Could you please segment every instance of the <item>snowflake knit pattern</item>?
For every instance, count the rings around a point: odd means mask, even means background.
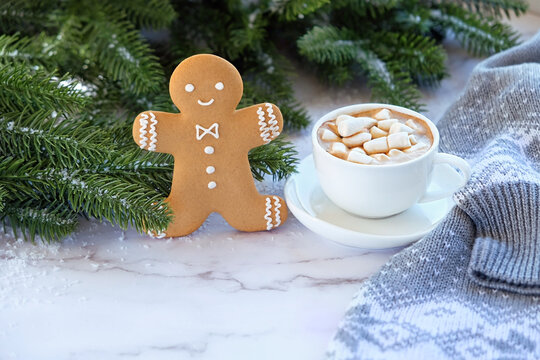
[[[327,359],[540,359],[540,61],[540,33],[528,42],[485,60],[476,67],[464,93],[446,113],[438,124],[441,136],[441,150],[464,157],[473,165],[473,175],[467,186],[455,195],[457,205],[440,225],[422,240],[398,253],[376,274],[364,283],[354,298],[327,352]]]

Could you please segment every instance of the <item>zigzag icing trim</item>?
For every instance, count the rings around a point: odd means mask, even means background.
[[[267,108],[266,110],[270,119],[268,122],[269,126],[269,129],[272,133],[272,138],[274,138],[278,136],[280,132],[279,133],[279,128],[278,123],[276,119],[276,116],[274,115],[272,105],[268,103],[264,104]]]
[[[266,213],[264,217],[265,221],[266,219],[267,226],[267,230],[268,230],[272,229],[273,225],[272,226],[271,209],[272,205],[270,197],[267,197],[266,200]]]
[[[147,143],[148,139],[146,135],[147,133],[146,129],[148,124],[148,115],[144,113],[140,117],[139,122],[140,126],[139,131],[140,144],[140,148],[143,149],[147,146]]]
[[[258,116],[259,120],[258,124],[260,125],[259,132],[260,130],[260,135],[263,140],[265,143],[269,143],[271,141],[270,136],[270,128],[269,130],[268,125],[266,122],[264,112],[262,107],[259,107],[257,111]]]
[[[280,205],[280,200],[277,196],[273,196],[274,202],[274,209],[276,213],[275,216],[275,220],[276,222],[275,227],[277,227],[281,224],[280,211],[281,203]]]
[[[152,123],[151,122],[149,133],[151,134],[149,147],[148,148],[149,151],[154,151],[156,150],[157,136],[156,126],[158,122],[158,121],[153,113],[154,112],[149,113],[151,117],[150,119]]]

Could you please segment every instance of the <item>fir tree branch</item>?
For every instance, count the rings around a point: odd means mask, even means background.
[[[50,59],[50,56],[44,55],[41,44],[44,44],[42,39],[46,36],[42,34],[40,36],[36,37],[37,41],[27,37],[20,37],[17,35],[0,35],[0,63],[4,65],[4,66],[16,63],[38,63],[43,60]]]
[[[108,159],[92,167],[84,168],[84,172],[88,174],[98,174],[112,176],[128,182],[135,180],[156,191],[163,197],[167,197],[170,191],[174,166],[174,160],[172,155],[155,153],[141,150],[131,144],[124,148],[110,153]]]
[[[164,28],[170,25],[177,15],[171,3],[167,0],[117,0],[109,3],[111,7],[123,17],[138,27],[148,27],[156,29]]]
[[[401,33],[385,32],[384,34],[376,33],[370,34],[369,39],[370,48],[386,62],[393,62],[399,65],[400,69],[408,74],[418,83],[426,85],[435,85],[448,75],[445,68],[446,55],[441,45],[437,45],[434,39],[412,33]]]
[[[4,209],[6,204],[6,199],[8,194],[4,187],[2,186],[0,186],[0,212],[1,214]]]
[[[21,112],[5,113],[0,120],[0,153],[17,157],[26,160],[49,161],[52,166],[75,168],[87,167],[91,164],[102,163],[110,156],[104,149],[111,146],[107,134],[98,128],[89,125],[76,119],[60,119],[53,116],[51,111],[42,110],[34,113]]]
[[[15,203],[8,205],[6,209],[0,214],[0,218],[4,227],[4,232],[6,232],[6,225],[10,225],[15,236],[20,230],[25,240],[29,240],[34,241],[37,235],[42,239],[48,242],[58,240],[74,232],[78,223],[76,214],[62,204],[58,204],[54,205],[49,203],[43,204],[37,201],[28,201],[24,203]]]
[[[371,0],[367,1],[363,0],[335,0],[331,2],[334,9],[345,9],[353,13],[358,16],[369,16],[373,18],[376,18],[392,9],[396,8],[404,0]]]
[[[11,33],[23,30],[25,33],[38,32],[45,28],[47,23],[49,22],[48,17],[42,15],[58,5],[56,0],[43,0],[39,1],[27,0],[5,0],[0,3],[0,32]]]
[[[528,3],[524,0],[438,0],[441,2],[452,5],[460,5],[468,10],[477,14],[486,15],[494,17],[502,17],[504,14],[509,19],[512,13],[518,16],[526,12],[528,8]]]
[[[54,73],[50,74],[43,70],[34,70],[24,64],[14,64],[11,66],[5,66],[0,69],[0,112],[28,110],[38,110],[43,109],[59,113],[67,113],[79,110],[86,105],[89,99],[82,91],[78,89],[78,84],[72,81],[66,76],[61,78],[57,78]]]
[[[326,5],[330,3],[330,0],[275,0],[270,2],[269,9],[270,11],[279,15],[281,19],[288,21],[292,21],[298,19],[303,19],[305,15],[310,14],[320,9]]]
[[[74,212],[81,212],[90,217],[106,220],[123,228],[132,226],[138,231],[154,230],[158,231],[166,229],[171,219],[171,214],[161,195],[147,185],[133,180],[128,182],[126,178],[120,179],[116,177],[99,174],[88,174],[68,169],[52,169],[43,169],[37,174],[36,179],[44,182],[49,185],[47,189],[55,199],[69,205]]]
[[[37,200],[40,198],[39,189],[46,185],[44,181],[37,179],[40,169],[40,164],[34,161],[27,161],[22,159],[18,159],[5,155],[0,157],[0,185],[5,193],[5,197],[6,201],[14,201],[23,202],[29,199]]]
[[[433,21],[444,27],[452,30],[462,45],[471,53],[478,56],[491,54],[515,46],[518,42],[518,34],[508,25],[500,23],[491,18],[484,19],[479,15],[470,12],[459,6],[448,4],[442,4],[438,10],[433,10],[431,13]]]
[[[172,59],[176,66],[179,60],[196,53],[216,53],[231,60],[238,51],[232,48],[228,42],[230,35],[230,29],[240,28],[245,26],[245,19],[249,17],[245,12],[246,8],[240,1],[233,1],[232,5],[222,1],[212,1],[204,3],[200,0],[196,0],[192,3],[181,1],[172,2],[176,12],[181,15],[181,21],[175,21],[171,27],[172,39],[171,49],[178,57]],[[232,52],[230,55],[228,51]]]
[[[131,24],[125,21],[115,22],[110,19],[91,19],[83,31],[86,36],[90,49],[100,68],[113,80],[119,82],[119,86],[128,93],[138,96],[144,93],[154,93],[160,90],[165,81],[164,74],[157,58],[152,54],[151,50]]]
[[[319,63],[327,63],[331,65],[339,65],[348,64],[356,60],[358,56],[358,49],[361,49],[366,43],[361,40],[353,40],[348,39],[356,35],[346,30],[340,30],[331,26],[325,27],[314,27],[299,39],[297,42],[300,54],[304,56],[309,60]]]
[[[5,189],[9,203],[19,204],[30,200],[53,204],[61,204],[74,213],[80,213],[86,216],[108,221],[121,227],[126,228],[131,225],[140,231],[165,229],[170,220],[171,214],[163,200],[163,195],[154,189],[151,185],[126,176],[117,176],[78,170],[47,167],[46,162],[38,163],[5,157],[0,159],[0,185]]]
[[[272,141],[271,143],[253,149],[249,152],[248,157],[250,162],[252,174],[256,180],[261,181],[263,180],[265,175],[271,175],[274,181],[283,179],[296,172],[295,168],[298,162],[297,157],[297,153],[293,146],[288,142],[284,141],[281,136]]]
[[[228,58],[235,61],[244,51],[252,49],[259,49],[266,36],[266,27],[268,22],[265,17],[262,17],[260,11],[255,10],[251,13],[241,16],[242,21],[235,24],[231,29],[229,35],[229,40],[230,46],[225,49]]]
[[[316,27],[312,29],[298,40],[299,53],[311,61],[329,66],[336,66],[340,67],[358,65],[368,77],[370,85],[373,87],[372,94],[375,99],[415,109],[421,108],[418,102],[420,94],[412,83],[408,74],[401,71],[399,64],[392,62],[385,62],[372,51],[365,40],[357,39],[355,34],[345,29],[340,30],[334,27],[329,26],[325,27]]]

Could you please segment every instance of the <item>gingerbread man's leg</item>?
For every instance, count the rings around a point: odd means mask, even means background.
[[[287,219],[288,211],[285,202],[281,197],[274,195],[260,195],[253,186],[253,190],[244,192],[243,196],[238,196],[230,199],[236,205],[219,212],[230,225],[238,230],[251,232],[256,231],[271,230],[281,225]]]
[[[191,196],[184,194],[177,195],[172,193],[166,200],[173,213],[173,219],[165,232],[165,237],[175,237],[188,235],[199,228],[209,215],[208,211],[201,207],[198,201]]]

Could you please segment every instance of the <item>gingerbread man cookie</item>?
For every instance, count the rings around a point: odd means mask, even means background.
[[[203,54],[190,57],[181,62],[172,74],[169,87],[172,101],[182,113],[169,113],[157,111],[146,111],[138,115],[133,124],[133,138],[142,149],[172,154],[175,162],[171,192],[166,200],[173,213],[174,219],[162,236],[181,236],[189,234],[199,228],[211,212],[219,212],[230,225],[239,230],[246,231],[270,230],[279,226],[287,219],[287,209],[282,198],[274,195],[260,195],[256,189],[248,160],[248,151],[253,148],[268,143],[277,137],[282,129],[283,121],[280,109],[270,102],[236,110],[243,93],[243,84],[240,74],[231,63],[215,55]]]

